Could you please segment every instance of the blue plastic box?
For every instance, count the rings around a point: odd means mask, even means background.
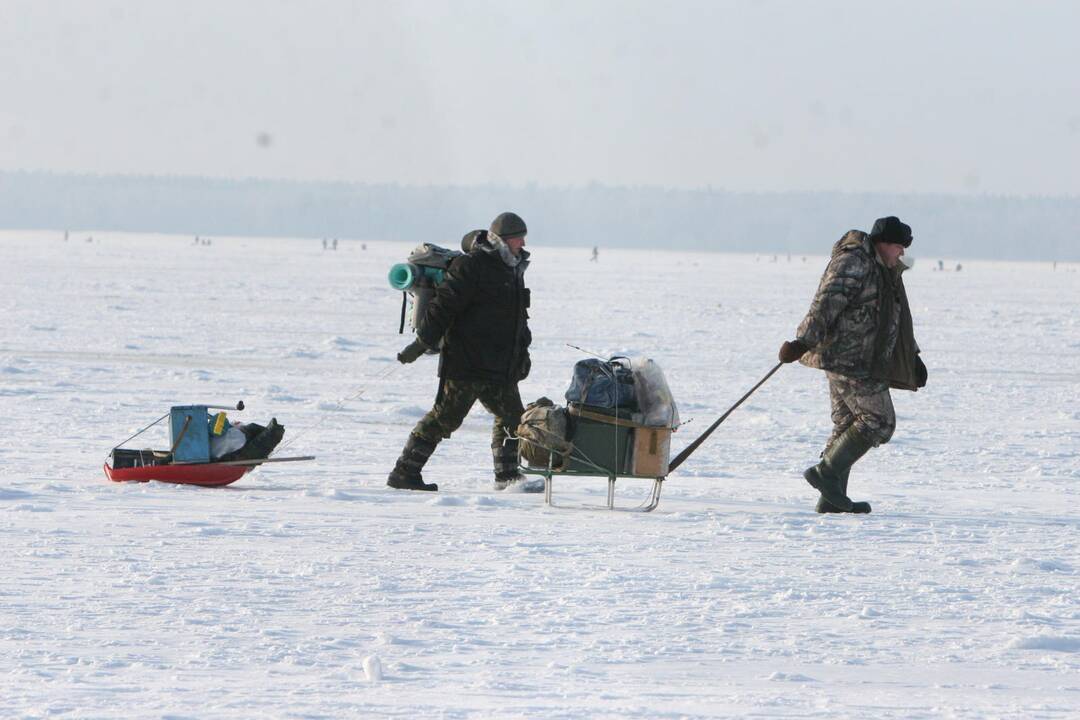
[[[210,461],[209,427],[207,406],[199,405],[173,406],[170,411],[170,436],[173,447],[173,463],[205,463]]]

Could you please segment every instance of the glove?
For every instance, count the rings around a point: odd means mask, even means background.
[[[916,386],[919,388],[925,387],[926,383],[927,383],[928,373],[927,369],[920,356],[916,354],[915,359],[915,366]]]
[[[779,351],[778,358],[782,363],[791,363],[800,359],[809,349],[805,344],[798,340],[785,341],[782,345]]]
[[[397,360],[403,364],[408,364],[414,362],[426,352],[429,348],[418,338],[397,354]]]
[[[523,358],[519,366],[518,379],[519,381],[524,380],[528,377],[531,369],[531,359],[528,353],[526,353]]]

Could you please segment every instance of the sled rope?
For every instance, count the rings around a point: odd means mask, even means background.
[[[141,429],[123,441],[114,446],[113,450],[115,450],[146,431],[171,415],[167,413]]]
[[[268,457],[285,448],[309,432],[320,429],[331,416],[332,412],[342,409],[346,403],[357,399],[365,394],[372,384],[386,379],[393,375],[401,366],[395,362],[374,375],[357,391],[351,395],[339,399],[331,409],[322,411],[323,418],[314,426],[297,433],[274,449]]]

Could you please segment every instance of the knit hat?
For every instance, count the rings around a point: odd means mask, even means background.
[[[889,216],[876,220],[869,234],[871,241],[899,244],[906,248],[911,246],[913,238],[910,226],[902,222],[896,216]]]
[[[504,239],[511,239],[525,236],[527,233],[527,228],[523,218],[512,212],[503,212],[492,221],[490,228],[490,232]]]

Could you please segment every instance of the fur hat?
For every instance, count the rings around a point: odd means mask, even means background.
[[[871,240],[877,242],[884,242],[898,244],[906,248],[911,246],[913,238],[910,226],[902,222],[896,216],[889,216],[876,220],[869,234]]]

